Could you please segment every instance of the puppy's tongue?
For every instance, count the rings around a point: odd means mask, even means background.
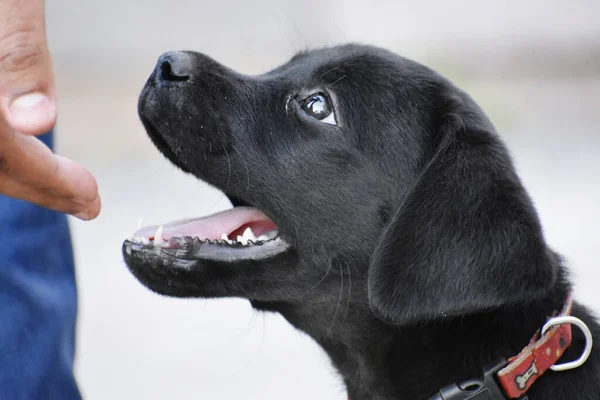
[[[258,209],[247,207],[237,207],[232,209],[204,217],[174,221],[163,225],[162,238],[167,240],[173,237],[197,237],[202,240],[206,239],[213,240],[218,240],[222,238],[224,234],[232,238],[242,234],[247,228],[251,228],[253,232],[257,237],[277,228],[274,222]],[[158,225],[141,228],[133,236],[153,239],[156,232],[159,227]]]

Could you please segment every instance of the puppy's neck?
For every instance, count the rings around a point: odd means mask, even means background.
[[[351,320],[342,323],[332,332],[309,332],[324,348],[343,377],[351,400],[374,400],[427,399],[445,386],[481,376],[482,368],[501,357],[507,359],[518,354],[553,313],[562,309],[568,290],[566,286],[557,289],[546,298],[515,307],[504,307],[479,314],[443,320],[423,322],[409,326],[392,327],[363,314],[361,329],[356,329],[358,315],[352,313]]]

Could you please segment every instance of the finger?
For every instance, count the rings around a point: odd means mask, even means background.
[[[49,198],[55,197],[71,201],[85,207],[90,219],[94,218],[99,214],[101,205],[97,184],[95,179],[88,171],[78,164],[66,158],[54,155],[49,148],[36,138],[15,133],[0,117],[0,171],[5,177],[5,182],[14,181],[31,188],[31,192],[40,192]],[[0,193],[4,193],[1,187]]]
[[[100,200],[99,198],[90,205],[83,205],[72,200],[36,188],[14,179],[5,173],[0,173],[0,192],[6,196],[23,200],[47,208],[72,215],[83,220],[91,220],[98,216],[100,208]]]
[[[82,166],[69,159],[53,154],[50,149],[35,137],[27,136],[15,133],[10,140],[0,141],[4,148],[1,151],[4,158],[5,168],[10,168],[11,175],[21,182],[42,190],[54,193],[58,196],[69,198],[82,204],[91,204],[98,196],[98,188],[95,178]]]
[[[30,134],[41,134],[50,130],[56,121],[56,107],[54,81],[51,59],[46,42],[44,11],[44,0],[1,0],[0,5],[0,108],[6,119],[14,129],[20,132]]]

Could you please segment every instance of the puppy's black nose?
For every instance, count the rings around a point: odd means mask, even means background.
[[[192,70],[192,58],[186,53],[178,51],[165,53],[160,57],[157,64],[157,68],[161,79],[167,81],[184,81],[190,78]]]

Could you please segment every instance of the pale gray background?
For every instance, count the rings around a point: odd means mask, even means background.
[[[55,58],[60,100],[58,150],[84,164],[98,177],[104,204],[102,215],[90,224],[72,220],[80,297],[76,373],[85,399],[345,399],[343,388],[324,354],[307,337],[295,331],[278,316],[256,314],[244,300],[177,300],[158,297],[139,285],[127,271],[120,254],[121,241],[135,230],[139,216],[150,224],[182,217],[202,215],[229,207],[219,193],[173,169],[149,143],[136,117],[136,98],[157,57],[165,50],[190,49],[202,51],[243,73],[258,73],[278,65],[300,49],[349,41],[379,44],[433,66],[469,91],[491,116],[513,151],[518,168],[536,202],[550,243],[567,257],[573,269],[578,298],[600,311],[598,250],[600,189],[600,2],[594,0],[569,2],[555,1],[334,1],[239,1],[163,0],[127,1],[55,0],[47,2],[49,40]]]

